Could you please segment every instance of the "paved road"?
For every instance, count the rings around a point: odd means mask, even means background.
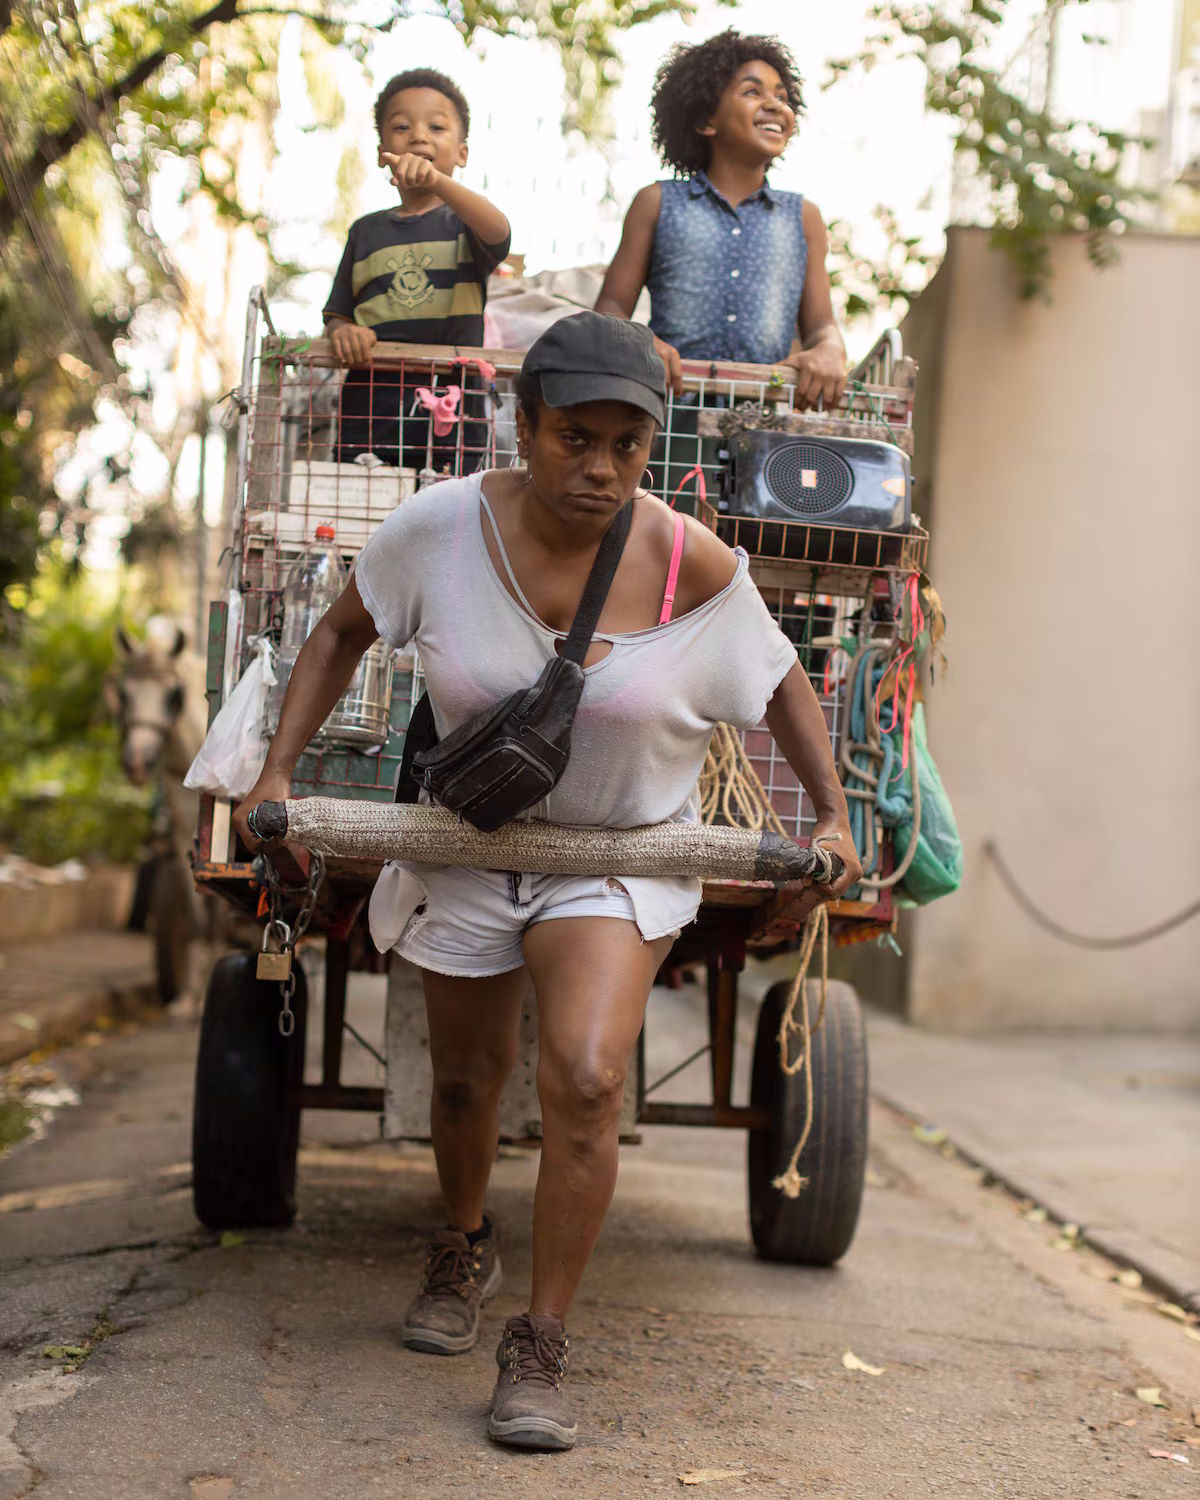
[[[757,1263],[747,1245],[742,1138],[714,1132],[657,1130],[625,1153],[616,1201],[571,1324],[582,1439],[574,1454],[533,1458],[493,1449],[482,1435],[495,1335],[527,1285],[533,1157],[508,1153],[496,1166],[493,1212],[502,1228],[507,1280],[476,1351],[459,1359],[429,1359],[401,1349],[396,1333],[420,1263],[423,1232],[437,1220],[436,1180],[428,1151],[373,1143],[363,1118],[310,1116],[302,1156],[302,1216],[294,1229],[222,1244],[192,1220],[187,1175],[193,1024],[175,1018],[64,1056],[83,1103],[60,1112],[45,1138],[0,1162],[0,1500],[33,1492],[41,1500],[192,1500],[362,1500],[370,1496],[543,1495],[560,1485],[583,1499],[678,1494],[681,1474],[728,1469],[701,1493],[865,1497],[1155,1497],[1198,1493],[1200,1344],[1138,1294],[1111,1283],[1112,1266],[1087,1250],[1055,1250],[1053,1227],[1033,1221],[965,1164],[919,1142],[905,1120],[875,1108],[870,1179],[859,1237],[839,1269],[819,1274]],[[687,1049],[700,1011],[694,996],[655,994],[651,1036],[664,1057]],[[351,1009],[362,1028],[378,1032],[382,982],[356,979]],[[878,1377],[843,1368],[846,1350],[884,1371]],[[1152,1408],[1133,1393],[1157,1385],[1169,1409]],[[376,1066],[355,1048],[353,1065],[367,1078]]]

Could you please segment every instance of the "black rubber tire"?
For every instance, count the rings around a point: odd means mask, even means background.
[[[215,964],[208,986],[201,1025],[196,1068],[193,1120],[193,1198],[196,1217],[211,1229],[286,1226],[294,1220],[296,1167],[300,1120],[298,1093],[303,1067],[307,998],[305,974],[297,966],[292,1008],[296,1016],[295,1032],[285,1039],[277,1029],[281,1003],[280,984],[255,979],[256,954],[244,953],[224,957]]]
[[[814,1108],[812,1130],[798,1164],[799,1174],[810,1181],[797,1199],[790,1199],[773,1186],[773,1179],[784,1171],[804,1125],[805,1085],[803,1074],[784,1076],[778,1061],[778,1031],[791,982],[778,983],[769,990],[759,1012],[753,1062],[751,1104],[769,1111],[771,1127],[748,1132],[749,1207],[752,1238],[758,1254],[765,1259],[814,1266],[831,1266],[846,1252],[854,1236],[862,1200],[867,1158],[868,1073],[865,1028],[855,989],[843,982],[829,981],[825,1020],[813,1040],[812,1056]]]

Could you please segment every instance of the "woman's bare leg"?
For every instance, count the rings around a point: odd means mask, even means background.
[[[524,968],[479,980],[451,977],[423,970],[434,1080],[431,1101],[431,1131],[440,1184],[446,1204],[448,1226],[468,1234],[482,1226],[486,1188],[498,1147],[498,1110],[500,1095],[516,1059],[521,1005],[528,981]]]
[[[601,1228],[616,1182],[619,1118],[628,1064],[641,1028],[651,985],[672,944],[669,937],[645,944],[632,921],[599,917],[546,920],[528,929],[524,942],[525,959],[537,993],[540,1047],[537,1080],[543,1120],[543,1145],[535,1199],[531,1312],[565,1318]]]

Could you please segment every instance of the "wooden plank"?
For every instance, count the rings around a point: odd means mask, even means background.
[[[281,478],[282,444],[282,371],[286,358],[281,347],[289,341],[269,339],[264,341],[252,394],[248,436],[246,510],[264,510],[272,508],[278,503]]]
[[[225,662],[228,605],[223,601],[212,601],[209,608],[206,658],[206,675],[207,723],[210,728],[221,705]]]
[[[484,360],[502,374],[516,374],[521,368],[525,351],[463,346],[408,344],[382,341],[373,346],[371,363],[378,366],[423,363],[450,370],[457,360]],[[681,361],[685,385],[692,388],[715,383],[756,388],[766,385],[782,391],[797,385],[797,372],[789,367],[732,362]],[[341,368],[341,363],[334,354],[331,341],[324,337],[312,339],[265,339],[260,370],[272,375],[277,386],[281,366],[286,363],[303,364],[327,368]],[[911,390],[901,386],[868,386],[872,398],[906,407],[911,399]],[[863,392],[846,394],[842,404],[863,402]]]

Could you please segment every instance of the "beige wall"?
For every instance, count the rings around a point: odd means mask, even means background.
[[[1200,238],[1130,235],[1115,268],[1092,270],[1079,240],[1055,245],[1052,304],[1018,300],[1007,261],[989,248],[986,231],[953,230],[943,269],[904,325],[906,348],[920,359],[917,505],[932,525],[931,573],[947,608],[949,671],[929,697],[930,740],[959,816],[967,856],[962,892],[920,913],[913,924],[907,1009],[915,1021],[958,1030],[1021,1025],[1186,1028],[1200,1026],[1200,920],[1144,947],[1109,953],[1082,952],[1042,934],[1014,905],[981,848],[991,836],[1044,910],[1072,929],[1110,935],[1142,928],[1200,895]]]

